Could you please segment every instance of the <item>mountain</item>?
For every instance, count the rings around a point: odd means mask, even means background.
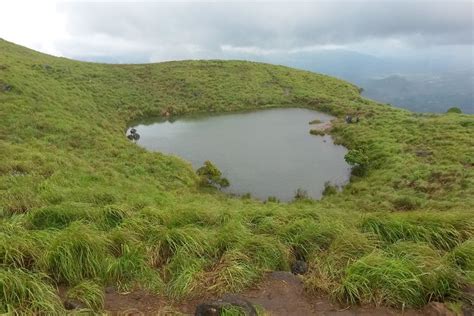
[[[397,58],[379,57],[341,49],[323,49],[314,51],[285,54],[272,54],[257,58],[251,55],[243,56],[248,59],[280,64],[306,70],[322,73],[349,81],[363,88],[365,96],[384,103],[388,103],[418,112],[438,112],[442,113],[452,106],[457,106],[467,113],[474,113],[474,69],[471,61],[462,58],[458,61],[454,61],[448,56],[436,59],[432,58]]]
[[[444,112],[452,106],[456,106],[462,109],[466,113],[474,113],[474,76],[472,72],[464,71],[466,72],[446,73],[439,75],[428,75],[408,76],[394,75],[378,79],[368,79],[362,84],[364,88],[364,95],[372,99],[393,104],[399,106],[418,112]]]
[[[136,65],[116,65],[81,62],[45,55],[0,39],[0,260],[0,313],[37,314],[65,314],[65,308],[83,307],[98,312],[112,308],[119,312],[133,309],[149,313],[184,311],[186,306],[227,293],[238,293],[259,283],[269,271],[289,270],[294,265],[309,268],[301,278],[312,300],[316,293],[347,305],[372,304],[389,306],[399,312],[421,307],[431,301],[453,302],[453,307],[466,305],[463,292],[473,282],[474,194],[474,116],[466,114],[420,114],[379,103],[360,96],[358,86],[328,76],[281,66],[243,61],[186,61]],[[179,116],[197,112],[208,113],[263,109],[270,107],[304,107],[333,114],[331,135],[336,142],[350,149],[345,159],[353,165],[351,181],[342,190],[328,189],[323,199],[316,201],[300,198],[289,204],[229,196],[213,188],[205,187],[189,163],[178,157],[146,151],[128,140],[124,134],[130,120],[152,116]],[[346,124],[346,115],[358,116],[358,123]]]

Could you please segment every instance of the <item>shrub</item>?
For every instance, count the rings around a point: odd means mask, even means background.
[[[368,156],[360,150],[354,149],[352,150],[351,150],[346,154],[344,158],[347,163],[353,167],[352,170],[352,174],[357,176],[361,176],[365,175],[368,166],[369,160]]]
[[[203,166],[199,168],[196,172],[198,176],[200,176],[202,185],[211,186],[219,188],[224,188],[230,185],[229,181],[223,177],[221,172],[213,163],[209,161],[205,161]]]
[[[417,208],[421,205],[420,201],[412,197],[406,196],[402,196],[404,197],[399,197],[395,199],[392,203],[395,209],[401,211],[406,211],[413,210]]]
[[[277,197],[273,196],[269,196],[267,199],[267,202],[274,203],[280,203],[280,201]]]
[[[326,133],[323,131],[319,129],[311,129],[310,132],[311,135],[324,136]]]
[[[294,199],[297,200],[301,200],[308,199],[308,192],[305,190],[301,188],[298,188],[295,192]]]
[[[333,185],[332,186],[328,180],[326,183],[325,181],[324,188],[322,194],[323,196],[327,196],[336,194],[338,191],[337,186]]]
[[[346,154],[344,158],[347,163],[354,166],[355,165],[365,166],[368,162],[368,157],[361,150],[353,149]]]
[[[447,111],[446,113],[452,113],[461,114],[462,112],[462,110],[458,107],[450,107]]]

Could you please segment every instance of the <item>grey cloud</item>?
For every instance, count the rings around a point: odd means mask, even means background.
[[[244,2],[182,3],[62,3],[60,9],[67,17],[67,29],[73,39],[57,43],[58,47],[67,55],[79,56],[112,54],[125,56],[136,54],[158,60],[192,58],[214,58],[223,55],[222,47],[253,48],[256,53],[264,51],[287,51],[321,45],[335,45],[350,46],[366,41],[377,42],[392,39],[408,47],[446,45],[473,45],[472,1],[377,1],[273,2],[248,3]]]

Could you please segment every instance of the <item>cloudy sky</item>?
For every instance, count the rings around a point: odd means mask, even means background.
[[[50,54],[84,60],[122,62],[149,62],[178,59],[255,57],[313,52],[330,49],[341,49],[379,56],[408,56],[428,54],[443,54],[449,58],[469,58],[472,62],[473,46],[473,1],[390,0],[298,1],[232,1],[207,2],[197,1],[140,2],[120,1],[21,1],[16,0],[4,2],[0,11],[0,37]]]

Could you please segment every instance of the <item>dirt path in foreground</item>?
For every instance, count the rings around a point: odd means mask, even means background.
[[[381,307],[352,307],[345,309],[330,302],[328,298],[323,297],[319,298],[310,297],[305,294],[302,282],[299,278],[288,272],[273,272],[268,274],[258,286],[238,295],[237,296],[263,308],[268,315],[281,316],[310,316],[314,315],[331,316],[374,316],[385,315],[389,316],[398,315],[414,316],[425,315],[443,315],[445,314],[433,313],[425,309],[423,311],[413,310],[399,311]],[[105,308],[111,315],[176,315],[172,312],[178,312],[188,315],[194,315],[195,307],[204,300],[189,301],[183,304],[170,306],[161,297],[140,291],[124,294],[109,291],[105,298]]]

